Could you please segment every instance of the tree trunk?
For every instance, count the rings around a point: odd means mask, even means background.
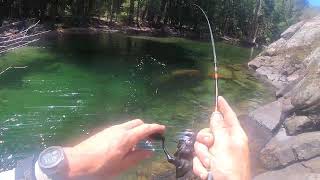
[[[134,0],[130,0],[129,12],[128,17],[128,24],[131,25],[134,23]]]
[[[144,21],[146,20],[148,10],[149,4],[149,0],[146,0],[145,7],[141,15],[141,20]]]
[[[137,27],[140,27],[139,21],[140,13],[140,9],[141,3],[140,5],[140,0],[138,0],[137,8],[136,17],[136,23]]]
[[[94,13],[95,7],[95,5],[96,1],[94,0],[89,0],[88,9],[88,16],[92,16],[95,12]]]
[[[110,23],[114,22],[113,21],[114,15],[114,0],[111,0],[110,9]]]
[[[162,0],[162,4],[163,3],[161,7],[161,12],[162,12],[161,16],[160,21],[161,22],[164,24],[165,24],[165,20],[167,15],[168,4],[168,0]]]
[[[249,36],[249,40],[248,40],[251,45],[255,44],[258,32],[259,26],[259,21],[260,13],[262,6],[262,0],[256,0],[256,6],[253,19],[250,32]]]

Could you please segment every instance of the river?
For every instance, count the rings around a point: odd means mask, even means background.
[[[10,66],[23,67],[16,69],[11,69],[0,75],[0,171],[11,168],[17,160],[52,145],[72,146],[105,127],[132,119],[139,118],[146,122],[163,124],[167,126],[166,135],[170,152],[174,151],[176,133],[184,129],[192,128],[196,130],[207,125],[214,98],[212,75],[212,57],[209,43],[189,40],[180,38],[161,38],[137,36],[128,36],[120,34],[53,34],[43,37],[42,42],[30,47],[26,47],[0,56],[0,65],[1,71]],[[250,49],[230,45],[222,43],[217,43],[218,64],[221,68],[220,93],[228,100],[239,116],[244,115],[259,105],[264,103],[272,97],[267,87],[259,82],[248,72],[246,64],[250,56]],[[120,178],[129,179],[138,176],[149,178],[170,169],[170,165],[165,162],[164,157],[159,151],[153,159],[146,162]]]

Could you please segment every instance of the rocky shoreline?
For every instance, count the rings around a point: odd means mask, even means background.
[[[252,71],[260,77],[274,86],[277,90],[276,96],[277,100],[258,108],[249,114],[251,121],[257,122],[264,128],[270,132],[273,136],[260,152],[259,157],[262,163],[269,171],[259,175],[254,178],[256,180],[279,179],[320,179],[320,77],[320,15],[311,19],[302,21],[290,27],[282,34],[280,39],[269,46],[258,56],[247,64]]]

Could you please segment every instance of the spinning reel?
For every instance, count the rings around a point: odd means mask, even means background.
[[[194,149],[194,144],[196,140],[196,133],[190,130],[184,130],[183,132],[179,133],[177,141],[177,148],[173,156],[169,153],[165,145],[165,137],[160,134],[155,134],[149,137],[152,139],[162,141],[162,148],[164,152],[168,162],[172,164],[176,167],[176,178],[180,178],[186,175],[193,167],[193,162],[192,164],[193,159]]]

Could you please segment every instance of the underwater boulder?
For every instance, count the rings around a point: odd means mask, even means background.
[[[178,79],[195,78],[201,78],[202,76],[201,72],[199,70],[187,69],[179,69],[181,70],[176,70],[171,72],[171,73],[161,76],[159,79],[160,82],[165,82],[174,80]]]
[[[161,76],[158,80],[158,81],[163,83],[172,81],[176,80],[180,80],[199,79],[208,79],[206,78],[214,79],[214,72],[210,72],[207,74],[204,73],[199,70],[193,69],[179,69],[173,71],[168,74]],[[223,67],[219,67],[219,71],[218,78],[221,79],[230,80],[234,78],[233,76],[234,76],[232,69],[225,67],[221,66]]]

